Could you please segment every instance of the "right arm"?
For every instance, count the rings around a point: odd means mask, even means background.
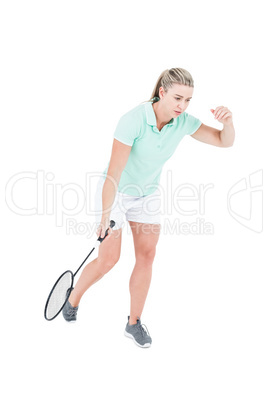
[[[97,235],[104,237],[106,229],[109,227],[110,222],[110,218],[111,208],[114,202],[121,175],[124,169],[126,164],[132,147],[124,144],[114,138],[109,166],[107,173],[106,179],[103,186],[102,195],[102,218],[100,226],[97,231]],[[109,228],[109,235],[111,233]]]

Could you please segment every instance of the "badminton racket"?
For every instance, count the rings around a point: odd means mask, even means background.
[[[62,310],[68,300],[73,287],[74,278],[81,268],[85,262],[94,250],[97,246],[98,247],[108,234],[109,228],[105,231],[105,236],[102,238],[99,236],[93,248],[81,264],[78,269],[74,273],[70,270],[65,271],[57,280],[51,290],[45,305],[44,314],[45,319],[49,321],[55,319]],[[110,222],[110,226],[112,229],[115,225],[115,223],[112,219]]]

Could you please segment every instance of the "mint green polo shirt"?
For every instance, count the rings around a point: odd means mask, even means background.
[[[148,195],[153,193],[158,187],[162,170],[164,164],[174,153],[178,145],[185,135],[191,135],[199,128],[202,123],[199,119],[185,112],[175,118],[173,118],[159,131],[156,124],[156,118],[154,110],[152,106],[153,100],[139,105],[128,112],[121,117],[114,133],[114,138],[123,143],[132,147],[127,163],[122,173],[118,187],[119,192],[133,196],[139,197]],[[109,162],[103,173],[106,177],[109,165]]]

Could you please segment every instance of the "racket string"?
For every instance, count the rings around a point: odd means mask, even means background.
[[[62,275],[57,282],[54,287],[49,297],[49,299],[46,308],[46,317],[49,319],[53,319],[58,313],[62,308],[66,301],[68,296],[68,292],[71,287],[73,279],[72,278],[72,272],[68,271]]]

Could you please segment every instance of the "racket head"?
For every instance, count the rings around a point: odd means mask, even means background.
[[[47,299],[44,311],[44,316],[46,320],[50,321],[57,317],[62,310],[68,299],[72,290],[74,278],[73,271],[67,270],[58,278],[51,290]]]

